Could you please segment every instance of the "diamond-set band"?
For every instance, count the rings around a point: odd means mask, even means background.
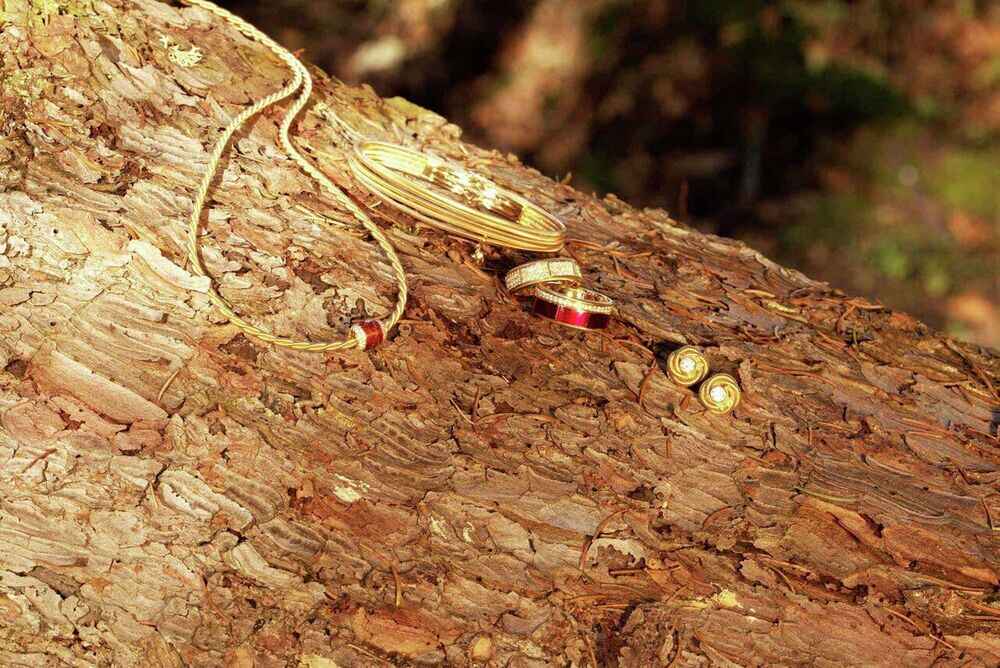
[[[575,286],[545,285],[534,288],[535,297],[562,307],[577,310],[606,315],[612,314],[614,310],[614,302],[608,297],[591,289]]]
[[[614,306],[613,301],[604,295],[583,287],[548,283],[534,289],[535,300],[532,309],[533,313],[568,327],[584,330],[596,330],[606,328],[610,322]]]
[[[526,263],[513,268],[505,277],[506,286],[511,293],[516,293],[538,285],[549,283],[560,283],[579,284],[582,280],[582,273],[578,264],[570,258],[549,258]]]

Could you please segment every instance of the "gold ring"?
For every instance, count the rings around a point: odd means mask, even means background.
[[[730,412],[740,403],[741,393],[737,380],[729,374],[720,373],[711,376],[703,382],[699,389],[699,398],[702,404],[709,410],[718,414],[725,414]]]
[[[675,383],[684,386],[691,386],[701,381],[708,374],[709,368],[707,358],[699,349],[692,346],[684,346],[670,353],[667,359],[667,370],[670,377]]]
[[[572,328],[587,330],[605,329],[609,323],[614,309],[614,302],[609,297],[597,292],[583,287],[558,284],[546,284],[534,288],[535,300],[533,310],[535,314]]]
[[[561,283],[578,284],[582,279],[582,274],[579,266],[575,260],[568,258],[550,258],[537,260],[516,266],[508,272],[505,278],[506,286],[512,294],[536,286],[549,283]]]

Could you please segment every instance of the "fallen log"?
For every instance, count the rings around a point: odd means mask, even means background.
[[[776,264],[738,242],[697,233],[658,210],[639,211],[612,196],[599,200],[529,169],[512,157],[464,144],[459,129],[428,110],[323,77],[295,130],[296,143],[326,174],[372,212],[402,257],[411,284],[411,302],[396,334],[377,350],[317,354],[277,349],[246,338],[211,306],[207,279],[189,271],[184,224],[213,142],[232,115],[287,82],[288,72],[269,52],[204,11],[147,0],[6,1],[0,46],[0,664],[153,666],[652,665],[995,665],[1000,662],[998,354],[935,333],[909,316],[840,292]],[[319,340],[345,335],[350,322],[391,310],[395,294],[390,266],[353,219],[282,153],[276,139],[282,110],[272,108],[235,138],[210,197],[203,248],[207,269],[241,314],[276,333]],[[447,237],[384,205],[358,186],[344,165],[350,132],[414,145],[461,162],[562,217],[587,280],[618,303],[618,321],[604,333],[578,333],[532,316],[502,288],[503,273],[532,255],[488,247],[480,263],[471,244]],[[730,416],[713,415],[664,374],[664,353],[677,343],[702,346],[713,368],[738,377],[744,400]]]

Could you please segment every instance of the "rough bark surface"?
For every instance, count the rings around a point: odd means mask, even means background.
[[[270,349],[242,337],[209,306],[205,281],[185,269],[185,219],[211,143],[240,106],[279,87],[287,72],[264,50],[201,11],[157,2],[6,0],[2,19],[0,241],[0,666],[142,666],[653,665],[996,665],[1000,660],[999,446],[996,431],[1000,362],[995,354],[935,334],[916,321],[781,268],[741,244],[692,232],[661,211],[636,211],[615,198],[597,200],[521,166],[515,159],[462,144],[458,128],[420,108],[321,78],[314,104],[298,124],[298,140],[335,180],[374,208],[343,168],[346,134],[329,109],[366,134],[426,147],[480,170],[565,217],[588,279],[620,304],[621,320],[604,335],[575,333],[533,318],[501,289],[498,276],[526,256],[492,249],[481,268],[468,258],[472,249],[383,208],[375,209],[403,257],[414,289],[407,317],[394,339],[376,352],[317,355]],[[320,339],[345,333],[345,318],[385,312],[395,295],[390,271],[375,247],[275,146],[278,110],[257,119],[234,143],[205,225],[208,266],[240,310],[279,333]],[[705,345],[715,369],[738,374],[746,399],[733,416],[716,418],[663,375],[664,342]],[[202,62],[179,66],[169,51],[202,48]]]

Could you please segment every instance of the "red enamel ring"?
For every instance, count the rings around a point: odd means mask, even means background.
[[[535,291],[534,313],[563,325],[578,329],[589,330],[598,330],[608,327],[614,308],[614,302],[608,297],[595,291],[577,286],[557,285],[550,284],[537,287]]]

